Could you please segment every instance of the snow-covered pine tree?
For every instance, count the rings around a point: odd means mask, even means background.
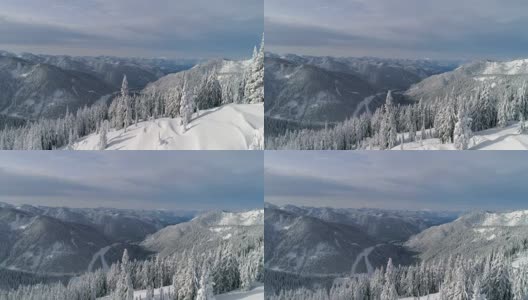
[[[213,293],[213,284],[211,283],[211,279],[208,271],[207,270],[203,270],[199,285],[201,286],[197,292],[195,300],[215,300],[215,297]]]
[[[172,300],[179,300],[179,292],[178,294],[179,288],[178,279],[177,274],[174,274],[172,278],[172,289],[173,291],[172,296]]]
[[[454,140],[453,138],[454,145],[457,150],[467,150],[469,145],[470,140],[472,136],[471,127],[471,120],[468,116],[466,108],[464,103],[459,103],[459,109],[457,119],[454,130]]]
[[[455,99],[452,97],[446,97],[444,105],[437,114],[434,121],[434,125],[435,131],[442,143],[447,143],[452,142],[453,138],[453,134],[456,121],[455,108]]]
[[[510,106],[509,99],[507,95],[503,95],[501,98],[500,102],[498,104],[497,116],[498,122],[498,126],[501,127],[506,127],[508,123],[509,119],[509,114]]]
[[[263,33],[260,49],[258,52],[256,46],[254,49],[252,58],[251,63],[245,76],[245,88],[244,93],[245,103],[257,103],[264,102],[264,35]]]
[[[396,284],[396,275],[392,261],[392,258],[389,258],[385,272],[383,288],[382,290],[380,299],[383,300],[396,300],[398,299],[398,295],[396,289],[395,282]]]
[[[391,90],[389,90],[387,94],[385,107],[386,105],[386,115],[385,115],[388,128],[388,134],[387,138],[388,144],[388,148],[391,149],[396,145],[397,141],[397,130],[396,111],[395,107],[393,103],[393,99]]]
[[[117,283],[116,289],[113,296],[113,300],[133,300],[134,290],[133,291],[132,281],[129,273],[128,272],[121,272],[119,279]],[[123,267],[122,270],[123,271]]]
[[[98,147],[99,150],[105,150],[107,146],[108,142],[107,136],[108,128],[108,121],[106,120],[102,122],[102,123],[100,126],[99,140]]]
[[[485,300],[485,298],[483,294],[482,293],[481,286],[481,282],[479,277],[478,276],[473,285],[471,300]]]
[[[181,94],[180,113],[181,120],[184,133],[187,129],[187,126],[191,119],[192,115],[192,102],[193,98],[188,88],[184,82],[184,86]]]
[[[520,122],[519,129],[519,133],[521,134],[525,134],[527,130],[526,131],[526,127],[524,115],[523,113],[519,112],[519,124]]]
[[[456,271],[455,274],[454,280],[452,293],[449,299],[454,300],[469,300],[469,294],[466,288],[467,288],[466,279],[466,273],[463,266],[459,266]]]
[[[406,115],[407,129],[409,133],[409,141],[412,142],[416,140],[416,130],[417,132],[416,123],[417,121],[415,117],[414,110],[412,106],[408,106],[406,110]]]

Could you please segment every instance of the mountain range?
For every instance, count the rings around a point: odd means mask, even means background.
[[[292,54],[281,56],[267,52],[265,60],[266,117],[275,120],[285,120],[299,122],[305,124],[343,121],[345,119],[366,112],[372,112],[385,101],[385,95],[388,90],[396,91],[394,95],[396,102],[404,104],[409,101],[397,91],[403,92],[412,85],[430,76],[452,70],[457,67],[456,63],[425,60],[406,60],[371,58],[367,57],[362,58],[319,57],[292,55]]]
[[[488,87],[487,91],[493,96],[502,96],[506,89],[511,88],[519,88],[528,81],[528,59],[520,59],[522,60],[502,61],[491,61],[487,60],[477,61],[463,65],[451,71],[431,76],[411,86],[404,94],[410,99],[417,100],[433,101],[437,99],[443,100],[447,95],[452,94],[468,99],[473,96],[480,89],[482,92],[484,86]]]
[[[146,256],[149,252],[136,245],[147,236],[166,226],[188,220],[189,216],[162,211],[136,211],[113,209],[97,209],[63,208],[32,206],[26,205],[17,207],[4,203],[0,208],[0,230],[3,241],[0,246],[0,267],[7,269],[39,274],[54,275],[74,275],[106,265],[119,259],[124,248],[128,248],[132,256],[139,258]],[[100,249],[105,249],[105,256],[100,260],[95,255]]]
[[[190,250],[209,251],[220,245],[239,251],[263,242],[264,210],[237,212],[214,211],[205,213],[138,210],[127,210],[108,208],[71,208],[24,205],[18,206],[0,203],[0,235],[2,239],[0,246],[0,277],[9,279],[13,275],[22,280],[9,280],[6,284],[19,284],[23,282],[47,281],[52,279],[59,280],[99,269],[107,270],[111,264],[121,259],[125,248],[131,259],[141,260],[158,254],[164,257]]]
[[[391,257],[394,265],[408,265],[421,261],[428,262],[445,259],[459,255],[472,255],[484,257],[495,251],[509,251],[509,249],[524,249],[528,236],[528,211],[494,212],[470,212],[398,211],[375,209],[348,209],[301,207],[289,205],[279,207],[268,203],[265,209],[265,235],[266,239],[265,266],[273,275],[273,281],[282,278],[295,286],[299,280],[312,284],[319,281],[323,283],[330,276],[337,277],[371,273],[376,268],[385,266]],[[302,280],[295,276],[304,276]]]
[[[3,92],[0,96],[0,114],[23,119],[54,118],[61,116],[68,110],[75,112],[78,108],[91,105],[99,101],[106,101],[120,88],[122,79],[126,75],[132,91],[140,90],[148,84],[167,74],[187,69],[193,66],[197,62],[189,60],[145,59],[139,58],[95,57],[82,57],[39,55],[24,53],[19,55],[3,51],[0,55],[0,88]]]
[[[424,260],[443,258],[460,254],[488,255],[491,251],[496,250],[501,247],[514,245],[516,243],[521,243],[528,238],[528,210],[499,213],[495,212],[475,212],[464,215],[452,222],[429,228],[409,239],[405,245],[409,248],[420,253],[420,258]]]

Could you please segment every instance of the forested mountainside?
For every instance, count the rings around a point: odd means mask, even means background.
[[[359,255],[360,263],[354,262],[350,273],[303,274],[295,269],[294,264],[289,266],[291,271],[282,270],[276,260],[266,260],[266,269],[270,271],[266,279],[266,299],[348,299],[352,296],[358,299],[402,299],[407,297],[425,299],[457,299],[463,295],[469,299],[524,299],[528,294],[528,236],[525,228],[528,223],[526,211],[506,212],[481,212],[467,213],[449,222],[445,217],[453,214],[442,212],[437,214],[440,225],[430,226],[412,235],[401,247],[413,254],[414,261],[401,262],[401,250],[388,249],[381,258],[371,246]],[[291,239],[295,239],[303,225],[312,222],[305,214],[328,216],[342,214],[350,217],[333,219],[338,223],[328,223],[335,229],[320,236],[312,234],[311,246],[305,245],[306,249],[327,250],[316,253],[305,252],[306,256],[296,254],[297,261],[314,265],[319,261],[331,260],[335,263],[325,261],[325,266],[351,264],[351,253],[343,254],[333,250],[341,239],[336,235],[341,221],[363,217],[351,210],[299,208],[293,206],[280,208],[268,204],[265,211],[270,211],[270,222],[266,213],[266,239],[271,241],[270,249],[266,249],[266,257],[276,250],[281,252]],[[378,216],[382,216],[380,221],[400,216],[406,221],[430,215],[434,217],[435,212],[402,212],[390,214],[378,211]],[[356,239],[356,244],[368,246],[368,238]],[[360,264],[368,266],[356,273]],[[374,210],[367,210],[361,214],[373,214]],[[356,226],[356,237],[362,230]],[[345,247],[354,249],[354,243]],[[288,253],[283,253],[282,257],[288,257]],[[323,272],[327,269],[319,267]]]
[[[142,89],[149,83],[171,72],[176,72],[190,68],[194,63],[190,61],[179,61],[155,59],[142,59],[107,57],[82,57],[39,55],[25,53],[18,55],[7,52],[0,52],[0,87],[3,92],[0,96],[0,113],[4,116],[32,120],[43,118],[54,118],[63,117],[67,110],[74,111],[98,102],[104,102],[111,98],[113,93],[118,92],[124,74],[127,74],[131,89],[135,91]]]
[[[454,69],[457,64],[451,63],[423,60],[399,60],[395,59],[319,57],[290,55],[279,56],[268,52],[265,59],[265,67],[266,76],[265,87],[267,92],[266,121],[270,123],[266,135],[273,136],[281,134],[288,129],[293,130],[297,128],[310,128],[315,125],[322,126],[327,123],[341,122],[352,117],[358,117],[362,114],[374,112],[378,107],[383,106],[385,95],[388,90],[393,90],[395,95],[395,102],[403,104],[413,103],[400,94],[412,85],[430,76]]]
[[[84,106],[75,112],[66,109],[66,115],[56,118],[40,118],[21,127],[8,127],[0,132],[0,149],[8,149],[47,150],[65,148],[73,149],[78,139],[96,132],[99,136],[98,149],[104,149],[108,146],[107,133],[111,130],[122,130],[124,134],[130,126],[139,122],[152,121],[161,118],[179,118],[178,130],[173,130],[171,137],[183,134],[189,129],[188,124],[199,115],[200,111],[216,108],[228,104],[253,104],[264,103],[264,41],[259,49],[255,48],[251,59],[242,61],[216,60],[197,65],[188,70],[165,76],[149,84],[141,92],[132,93],[126,74],[122,81],[120,92],[111,97],[110,105],[103,101],[99,101],[90,106]],[[258,148],[262,148],[263,120],[259,122],[252,121],[250,116],[244,116],[250,130],[244,134],[254,136]],[[246,148],[251,148],[251,137],[244,140]],[[208,132],[208,135],[223,134],[222,128],[218,128],[218,132]],[[158,144],[163,145],[164,141],[159,137]]]
[[[138,295],[145,293],[159,297],[162,289],[168,293],[167,297],[171,298],[177,295],[179,299],[193,299],[205,293],[209,295],[220,294],[239,289],[251,289],[257,281],[263,281],[264,261],[263,210],[252,210],[243,212],[211,212],[200,215],[187,222],[165,227],[145,238],[141,243],[121,248],[121,259],[110,261],[107,257],[113,245],[103,248],[93,255],[98,264],[86,270],[84,274],[72,278],[64,283],[48,283],[16,287],[12,290],[0,290],[0,299],[34,299],[38,294],[38,299],[92,299],[100,297],[114,297],[131,294],[133,298],[136,290]],[[148,254],[143,256],[134,255],[131,251],[135,247]],[[149,214],[155,220],[156,214]],[[163,214],[158,221],[163,220]]]
[[[486,62],[474,63],[462,66],[453,71],[431,77],[413,86],[403,96],[415,103],[408,105],[399,105],[390,90],[387,94],[385,104],[371,113],[366,113],[323,128],[290,130],[280,136],[267,138],[265,146],[269,149],[403,149],[407,147],[411,149],[482,149],[494,144],[496,149],[526,149],[525,128],[527,113],[526,64],[524,60],[505,62]],[[497,129],[493,132],[485,132],[489,129]]]

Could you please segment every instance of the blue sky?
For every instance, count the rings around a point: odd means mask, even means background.
[[[233,58],[250,57],[254,46],[260,42],[263,30],[263,0],[176,0],[110,0],[1,0],[0,5],[0,49],[17,52],[97,56],[101,55],[184,58],[201,58],[222,57]]]
[[[348,207],[363,207],[420,210],[424,209],[439,210],[497,210],[528,209],[528,174],[528,152],[478,151],[472,152],[412,151],[396,152],[294,151],[271,151],[265,153],[265,201],[279,205],[288,204],[311,206]]]
[[[76,207],[102,207],[183,210],[209,210],[213,209],[238,210],[263,207],[263,153],[259,151],[165,151],[83,152],[34,152],[4,151],[0,157],[0,201],[15,204],[29,204]]]
[[[370,56],[404,58],[469,59],[495,58],[502,59],[528,57],[528,35],[525,30],[528,26],[528,0],[445,0],[441,1],[427,0],[291,0],[287,1],[275,0],[266,0],[265,11],[265,26],[267,41],[267,50],[280,53],[290,53],[314,55],[347,56]]]

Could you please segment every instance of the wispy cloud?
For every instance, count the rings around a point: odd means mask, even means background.
[[[268,40],[268,50],[283,52],[318,55],[402,57],[409,58],[418,58],[429,57],[446,59],[509,58],[527,56],[528,36],[524,33],[528,23],[528,2],[519,0],[508,1],[507,5],[501,0],[435,1],[405,0],[401,1],[381,0],[335,0],[322,2],[318,0],[294,0],[286,2],[278,0],[267,0],[265,10],[265,21]],[[323,3],[326,9],[320,9]]]
[[[268,152],[265,157],[265,200],[282,205],[287,203],[312,206],[356,207],[375,207],[399,209],[491,209],[495,210],[528,208],[525,198],[528,188],[522,183],[528,179],[524,171],[528,166],[528,154],[521,152],[508,153],[507,156],[500,152],[381,152],[334,152],[314,152]]]
[[[182,0],[176,1],[156,0],[152,1],[128,0],[103,1],[99,0],[74,1],[54,0],[39,1],[33,0],[5,0],[0,3],[0,47],[8,50],[34,52],[44,52],[53,54],[92,55],[108,54],[112,55],[131,56],[206,57],[246,57],[250,55],[253,46],[258,43],[263,30],[263,0],[223,0],[219,1],[197,0]]]
[[[32,152],[5,152],[0,158],[0,201],[20,204],[24,203],[45,205],[83,207],[105,206],[125,208],[207,209],[239,209],[262,207],[263,195],[263,153],[250,151],[241,153],[223,151],[182,151],[160,152],[139,151],[119,153],[97,152],[92,153],[86,152],[63,153],[59,152],[38,153]]]

